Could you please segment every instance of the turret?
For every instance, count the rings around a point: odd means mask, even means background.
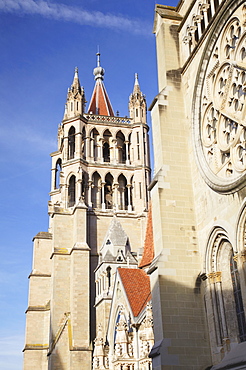
[[[131,118],[137,123],[147,123],[146,114],[146,102],[145,95],[141,92],[138,79],[138,75],[136,72],[135,77],[135,81],[133,91],[129,98],[129,110],[130,118]]]
[[[62,119],[69,119],[75,117],[79,115],[83,115],[86,101],[83,87],[81,87],[78,74],[78,69],[76,66],[75,70],[73,82],[71,86],[68,90],[67,96],[67,100],[65,106],[64,118]]]

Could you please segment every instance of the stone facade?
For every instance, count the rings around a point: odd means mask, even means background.
[[[28,307],[26,313],[26,344],[24,350],[24,369],[75,370],[92,368],[93,342],[96,336],[96,325],[101,325],[101,334],[105,342],[112,292],[117,266],[136,267],[144,239],[148,199],[147,189],[150,174],[149,159],[148,127],[146,120],[146,100],[140,89],[137,74],[129,103],[130,118],[115,116],[103,82],[104,70],[100,65],[100,55],[98,54],[97,66],[94,70],[95,86],[87,113],[85,109],[85,95],[80,83],[77,68],[71,87],[68,91],[64,118],[58,129],[58,150],[52,154],[52,173],[50,199],[48,207],[49,219],[49,230],[35,235],[33,267],[30,277]],[[111,243],[110,256],[103,251]]]
[[[153,180],[150,186],[153,210],[153,228],[155,256],[149,271],[151,281],[155,344],[150,354],[153,361],[153,369],[183,370],[222,369],[242,369],[246,368],[245,345],[246,335],[245,314],[246,301],[245,286],[245,181],[246,175],[245,158],[246,34],[245,1],[228,0],[190,1],[183,0],[175,7],[156,5],[154,31],[156,37],[159,92],[151,105],[155,167]]]

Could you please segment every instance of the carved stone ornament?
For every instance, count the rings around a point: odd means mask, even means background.
[[[221,11],[220,17],[213,27],[202,58],[194,92],[193,109],[193,130],[197,161],[202,174],[208,185],[216,191],[224,193],[232,193],[245,186],[246,172],[246,59],[246,29],[244,18],[243,1],[230,0],[231,5],[227,4]],[[232,12],[227,11],[232,8]]]

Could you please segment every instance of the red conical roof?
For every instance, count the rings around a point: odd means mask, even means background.
[[[112,106],[109,98],[102,80],[98,78],[95,85],[94,89],[89,106],[88,111],[89,115],[91,113],[99,115],[112,116],[114,116],[114,114]]]
[[[92,95],[88,110],[88,114],[92,113],[97,115],[114,116],[114,114],[112,106],[104,85],[103,82],[103,77],[105,72],[104,70],[100,65],[100,53],[97,53],[97,66],[94,70],[94,74],[96,82],[95,85]]]

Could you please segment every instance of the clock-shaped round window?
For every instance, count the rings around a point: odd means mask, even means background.
[[[208,185],[216,191],[226,193],[232,193],[246,185],[246,10],[245,1],[230,1],[231,5],[227,5],[219,20],[211,30],[209,39],[205,48],[201,62],[196,84],[193,103],[193,129],[197,159],[203,176]]]

